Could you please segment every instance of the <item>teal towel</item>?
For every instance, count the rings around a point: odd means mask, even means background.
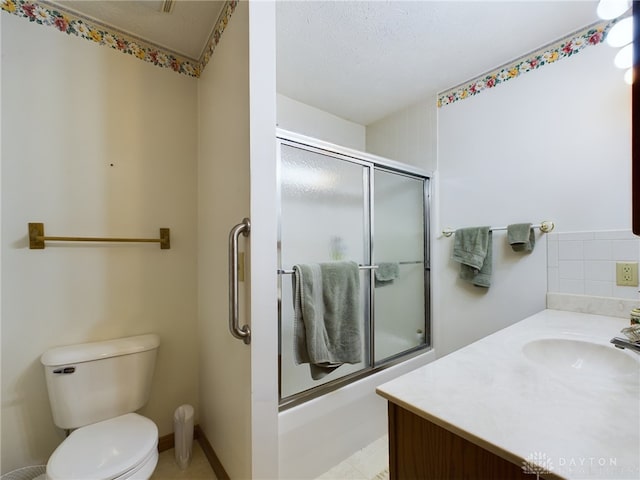
[[[375,286],[378,287],[386,286],[392,284],[394,280],[398,278],[400,270],[399,267],[399,263],[389,262],[381,262],[375,270],[374,276],[375,282]]]
[[[489,226],[476,227],[464,228],[456,230],[452,258],[454,260],[461,263],[459,277],[464,280],[469,282],[476,286],[487,288],[490,286],[492,270],[492,233]]]
[[[309,363],[312,379],[319,380],[343,364],[348,363],[359,363],[362,359],[362,320],[360,316],[360,292],[358,263],[353,262],[331,262],[316,264],[298,264],[293,267],[294,272],[293,279],[295,358],[297,364]]]
[[[529,252],[533,251],[535,244],[535,233],[531,223],[522,223],[518,224],[512,224],[507,226],[507,240],[514,252]]]

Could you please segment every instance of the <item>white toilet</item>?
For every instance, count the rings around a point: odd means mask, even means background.
[[[44,366],[47,386],[54,423],[60,428],[74,431],[55,449],[47,464],[45,477],[50,480],[148,480],[156,467],[158,459],[158,430],[153,421],[134,412],[146,404],[149,396],[159,339],[156,333],[132,337],[53,348],[41,355],[41,362]]]

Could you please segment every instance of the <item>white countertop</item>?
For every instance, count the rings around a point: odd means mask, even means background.
[[[544,478],[589,479],[640,479],[640,354],[615,348],[608,341],[630,323],[625,319],[565,311],[545,310],[433,362],[378,387],[377,393],[394,403],[514,463],[522,465],[525,460],[530,460],[550,471],[551,475],[543,473]],[[544,354],[542,359],[535,361],[523,354],[523,347],[533,340],[546,338],[584,341],[599,344],[633,360],[635,364],[622,357],[624,368],[599,362],[599,357],[589,357],[555,368],[544,365],[553,356]],[[614,352],[600,352],[614,358]]]

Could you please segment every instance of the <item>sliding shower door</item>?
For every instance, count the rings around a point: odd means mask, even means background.
[[[427,343],[427,331],[425,327],[426,290],[425,259],[426,246],[425,241],[425,179],[376,168],[374,172],[373,264],[377,265],[374,296],[374,364],[379,363]]]
[[[312,380],[308,363],[296,365],[294,353],[294,320],[292,279],[292,265],[347,260],[353,261],[361,265],[369,262],[368,243],[365,236],[368,211],[367,203],[369,170],[360,164],[338,159],[326,154],[289,145],[281,145],[280,160],[281,215],[280,220],[280,264],[285,273],[281,273],[281,397],[287,397],[332,381],[360,370],[369,363],[368,342],[368,313],[365,309],[369,293],[369,271],[362,270],[360,274],[360,303],[362,354],[362,362],[355,364],[345,364],[320,380]]]
[[[392,161],[393,168],[378,163],[382,159],[320,143],[311,145],[283,138],[279,140],[280,218],[279,244],[280,394],[281,406],[291,406],[326,392],[385,367],[429,346],[428,291],[427,203],[428,177],[401,170],[401,166]],[[309,363],[296,363],[296,340],[303,329],[296,325],[293,297],[294,265],[352,260],[359,265],[359,340],[361,344],[361,357],[358,363],[344,363],[323,378],[313,378]]]

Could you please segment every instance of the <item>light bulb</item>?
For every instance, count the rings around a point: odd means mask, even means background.
[[[618,22],[612,27],[607,36],[607,44],[613,47],[621,47],[632,42],[633,38],[633,17],[628,17]]]
[[[633,84],[634,80],[634,75],[633,68],[630,68],[625,72],[624,77],[624,81],[628,84],[630,85]]]
[[[597,14],[601,19],[608,20],[615,18],[623,14],[629,9],[630,5],[630,0],[600,0],[597,9]]]
[[[631,67],[633,63],[633,44],[631,43],[620,50],[615,56],[614,61],[615,66],[622,69],[626,69]]]

